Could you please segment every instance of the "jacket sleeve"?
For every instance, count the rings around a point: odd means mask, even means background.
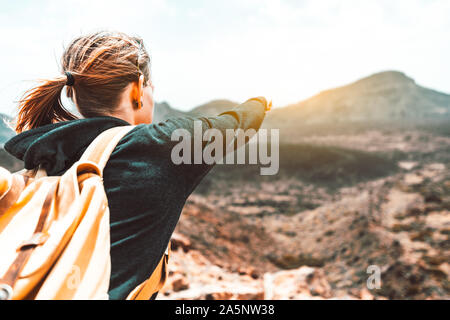
[[[191,141],[191,161],[188,163],[172,164],[179,173],[180,181],[184,181],[186,189],[186,193],[190,194],[200,181],[215,164],[208,164],[203,161],[195,163],[194,153],[199,151],[194,147],[195,126],[197,126],[197,131],[201,124],[202,133],[209,129],[216,129],[220,131],[224,140],[223,156],[228,151],[234,150],[236,147],[226,149],[225,140],[227,128],[235,130],[239,129],[246,130],[251,129],[258,130],[263,122],[267,105],[267,100],[263,97],[254,97],[228,111],[212,117],[194,117],[190,116],[171,118],[157,124],[146,125],[147,133],[153,141],[155,143],[163,145],[167,153],[168,161],[171,161],[172,149],[181,141],[173,137],[178,129],[183,129],[182,132],[190,137]],[[207,141],[202,141],[201,147],[203,151],[207,144]]]

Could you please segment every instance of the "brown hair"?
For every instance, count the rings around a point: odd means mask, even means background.
[[[53,79],[41,80],[42,84],[25,92],[19,103],[17,120],[15,130],[19,132],[56,122],[74,119],[78,118],[63,107],[60,98],[62,90],[66,84],[68,79],[64,72],[71,72],[73,79],[73,85],[66,87],[67,96],[75,101],[80,114],[86,117],[100,116],[114,111],[118,104],[120,95],[128,84],[139,80],[140,75],[144,75],[144,86],[150,79],[150,58],[144,46],[142,39],[135,37],[131,37],[123,33],[102,31],[74,39],[64,51],[61,62],[62,75]]]

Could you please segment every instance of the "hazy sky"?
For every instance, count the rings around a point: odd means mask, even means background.
[[[59,61],[64,45],[81,33],[105,28],[118,30],[143,37],[152,57],[153,75],[156,101],[166,101],[175,107],[186,110],[214,99],[228,99],[241,102],[252,96],[263,95],[273,99],[275,107],[299,101],[328,88],[339,86],[376,72],[392,69],[403,71],[422,85],[450,93],[450,0],[298,0],[265,1],[261,0],[209,0],[83,1],[1,1],[0,18],[1,47],[0,54],[0,112],[13,113],[15,106],[14,102],[31,83],[25,80],[56,76],[59,72]]]

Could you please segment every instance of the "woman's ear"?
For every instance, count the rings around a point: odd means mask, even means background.
[[[138,110],[142,108],[142,102],[144,91],[144,86],[143,88],[144,82],[144,77],[142,74],[139,78],[138,82],[134,82],[132,86],[131,95],[132,102],[134,107],[135,106]]]
[[[140,75],[138,85],[138,105],[140,110],[143,106],[142,105],[143,102],[142,101],[144,93],[144,75]]]

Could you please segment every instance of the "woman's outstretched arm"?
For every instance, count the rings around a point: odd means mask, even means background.
[[[208,129],[218,129],[225,135],[227,129],[243,129],[241,130],[253,129],[258,130],[261,125],[265,115],[265,111],[267,108],[267,100],[263,97],[257,97],[246,100],[247,101],[231,109],[216,116],[191,116],[171,118],[157,124],[150,125],[157,131],[162,141],[172,141],[172,134],[178,129],[183,129],[188,131],[194,137],[195,123],[197,121],[201,121],[203,133]]]
[[[183,180],[188,195],[206,174],[214,165],[204,161],[203,154],[199,156],[198,152],[202,153],[208,142],[203,140],[203,134],[209,129],[216,129],[216,133],[220,133],[223,138],[223,156],[230,151],[230,147],[226,148],[226,143],[227,129],[235,130],[240,129],[245,131],[250,129],[257,131],[260,127],[264,119],[266,110],[269,110],[267,100],[263,97],[254,97],[231,109],[216,116],[210,116],[206,117],[202,116],[191,116],[171,118],[157,124],[145,125],[136,129],[140,131],[139,135],[149,136],[148,137],[150,143],[155,143],[161,146],[160,150],[165,151],[168,159],[179,173],[180,179],[180,184]],[[183,152],[189,151],[190,155],[183,155],[186,160],[179,164],[179,154],[174,148],[180,148],[180,144],[182,139],[186,139],[184,143],[190,142],[190,147],[186,148]],[[175,153],[178,157],[178,159],[172,159]],[[237,146],[233,143],[232,151]],[[195,135],[201,132],[201,137]],[[202,141],[193,141],[200,138]]]

